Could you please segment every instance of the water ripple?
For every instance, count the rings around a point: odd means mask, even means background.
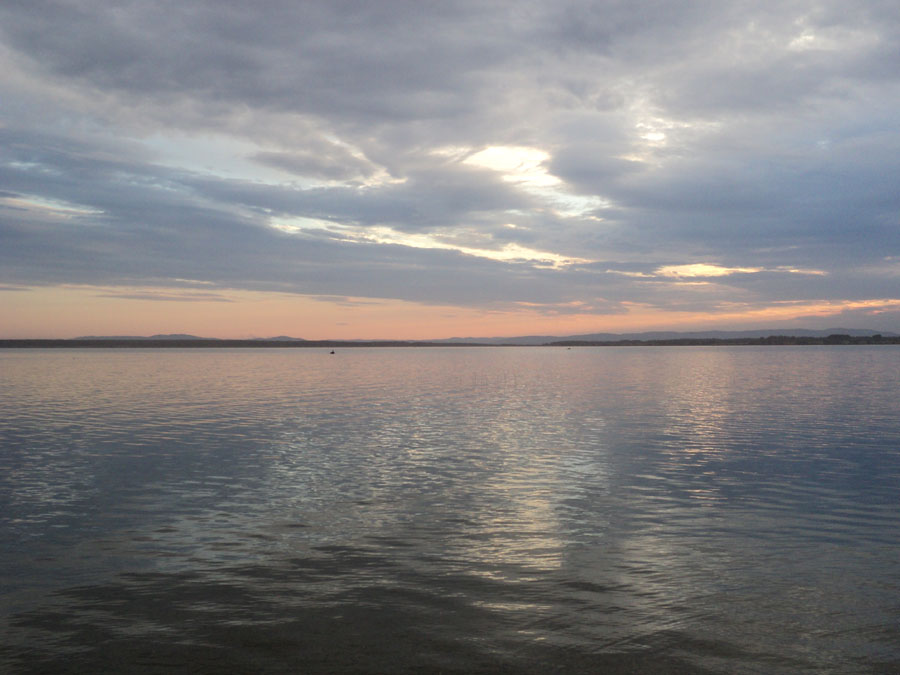
[[[446,671],[801,672],[871,672],[900,666],[897,486],[900,482],[900,350],[879,347],[828,349],[357,349],[330,356],[314,350],[17,351],[0,353],[0,534],[5,638],[0,644],[0,665],[19,672],[105,672],[124,662],[146,672]]]

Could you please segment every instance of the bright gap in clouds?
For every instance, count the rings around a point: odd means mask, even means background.
[[[498,249],[487,249],[463,246],[441,241],[438,235],[401,233],[387,227],[372,227],[359,234],[353,235],[347,238],[363,242],[369,242],[383,244],[394,244],[418,248],[452,250],[463,254],[506,262],[525,261],[553,268],[561,268],[569,265],[593,262],[587,259],[560,255],[554,253],[527,248],[515,243],[509,243]]]
[[[278,186],[306,188],[325,187],[343,183],[343,181],[327,179],[285,169],[259,160],[260,156],[273,151],[291,156],[291,146],[273,148],[231,135],[219,134],[194,135],[169,132],[155,134],[143,140],[143,145],[150,150],[159,165],[207,176]],[[370,176],[356,181],[362,185],[371,186],[405,182],[389,175],[384,168],[375,166]],[[359,149],[332,136],[326,139],[328,143],[345,151],[347,155],[363,163],[370,161]]]
[[[263,149],[257,145],[231,136],[217,135],[200,136],[183,134],[159,133],[145,139],[144,144],[155,156],[159,164],[173,168],[221,178],[243,180],[274,185],[297,183],[313,185],[310,181],[302,181],[295,175],[280,169],[263,165],[250,159]]]
[[[102,211],[59,199],[27,194],[23,194],[15,197],[0,197],[0,207],[12,208],[17,210],[40,211],[45,217],[66,220],[81,216],[100,215]]]
[[[727,267],[715,264],[701,263],[662,266],[656,269],[655,273],[660,276],[679,278],[712,277],[729,276],[735,274],[753,274],[761,272],[777,272],[818,276],[824,276],[828,273],[822,270],[797,268],[786,266],[780,266],[775,268],[753,267]],[[642,273],[638,276],[647,276]]]
[[[507,243],[502,248],[492,249],[460,245],[442,239],[440,234],[432,233],[403,233],[386,226],[367,227],[361,230],[322,220],[300,217],[272,219],[268,224],[275,229],[288,234],[298,234],[306,230],[325,230],[338,240],[349,242],[408,246],[412,248],[450,250],[467,255],[505,262],[530,262],[541,266],[560,268],[575,264],[582,264],[592,262],[588,259],[562,255],[528,248],[515,243]],[[516,225],[509,223],[505,226],[514,230]]]
[[[495,171],[501,174],[502,179],[542,199],[552,211],[561,217],[584,217],[600,220],[586,213],[609,204],[600,197],[579,195],[566,192],[560,179],[547,172],[545,166],[550,154],[539,149],[521,146],[490,146],[473,154],[471,148],[448,146],[431,151],[432,155],[445,157],[454,162]],[[468,255],[506,262],[521,261],[554,268],[593,262],[589,259],[529,248],[516,243],[507,243],[500,247],[494,248],[461,245],[451,241],[449,234],[464,228],[449,226],[441,233],[405,233],[386,226],[377,226],[358,229],[312,218],[294,217],[272,219],[269,225],[281,231],[294,234],[311,229],[325,229],[344,241],[400,245],[415,248],[451,250]],[[517,227],[515,223],[507,223],[506,227],[513,229]]]
[[[609,205],[609,201],[595,195],[581,195],[572,193],[565,190],[563,181],[548,172],[545,168],[551,154],[537,148],[522,146],[490,146],[472,154],[469,148],[440,148],[432,153],[456,158],[463,157],[461,164],[492,170],[499,173],[504,181],[518,186],[529,193],[542,199],[550,210],[562,217],[587,217],[593,219],[598,219],[588,213]]]
[[[713,277],[726,276],[738,273],[756,273],[764,270],[763,268],[755,267],[725,267],[713,264],[699,263],[694,264],[672,265],[660,267],[655,271],[662,276],[681,278],[688,277]]]
[[[306,230],[325,230],[332,231],[334,227],[334,223],[320,219],[303,217],[281,217],[269,220],[269,226],[286,233],[291,234],[296,234]]]
[[[491,146],[469,156],[461,163],[493,170],[501,174],[504,181],[531,187],[546,187],[559,185],[561,180],[547,172],[543,165],[551,155],[539,149],[519,146]]]

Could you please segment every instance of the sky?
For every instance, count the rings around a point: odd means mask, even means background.
[[[210,0],[4,0],[0,5],[0,338],[181,333],[228,338],[267,337],[406,339],[604,332],[842,326],[900,332],[900,5],[894,0],[724,0],[478,1]]]

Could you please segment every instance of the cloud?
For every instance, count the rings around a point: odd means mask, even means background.
[[[701,263],[691,263],[693,264],[672,265],[664,266],[657,269],[656,273],[662,276],[680,278],[707,277],[715,277],[728,276],[734,274],[750,274],[762,271],[762,268],[731,268],[713,264]]]
[[[233,302],[232,300],[217,293],[198,293],[146,291],[144,292],[114,292],[98,294],[98,297],[128,300],[141,300],[171,302]]]
[[[208,281],[210,293],[241,289],[468,306],[573,308],[600,316],[631,305],[716,311],[727,303],[884,300],[896,295],[897,268],[883,257],[900,254],[900,140],[895,129],[900,97],[900,11],[893,2],[863,1],[850,12],[838,0],[792,0],[778,3],[577,1],[500,3],[391,0],[375,3],[271,0],[254,4],[212,0],[118,4],[43,0],[0,5],[0,98],[0,283],[10,288],[71,283],[119,286],[134,300],[150,286],[196,288],[189,279]]]

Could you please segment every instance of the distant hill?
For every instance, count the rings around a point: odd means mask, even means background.
[[[782,328],[778,329],[764,329],[736,331],[656,332],[648,332],[617,335],[613,334],[593,334],[570,336],[565,339],[588,340],[630,340],[689,339],[715,339],[760,338],[775,335],[785,336],[821,338],[836,334],[848,335],[856,337],[862,337],[880,334],[886,337],[896,337],[900,334],[866,329],[854,329],[838,327],[819,330]]]
[[[441,340],[432,340],[436,343],[451,344],[478,343],[483,344],[538,345],[561,341],[606,342],[629,340],[648,341],[653,340],[696,339],[736,339],[763,338],[771,336],[784,336],[822,338],[835,334],[848,335],[856,337],[862,337],[880,334],[886,337],[900,337],[898,333],[865,329],[854,329],[837,327],[820,330],[782,328],[735,331],[723,331],[719,330],[686,332],[666,331],[657,331],[634,333],[600,333],[559,336],[534,336],[465,338],[457,337]]]
[[[784,336],[806,338],[824,338],[830,335],[847,335],[853,337],[866,337],[879,334],[886,338],[900,338],[900,333],[862,329],[837,327],[819,330],[792,328],[781,328],[734,331],[717,330],[684,332],[670,331],[656,331],[633,333],[598,333],[558,336],[548,335],[535,335],[504,337],[459,337],[431,340],[337,340],[315,341],[283,335],[265,338],[255,338],[239,341],[251,343],[307,343],[313,346],[320,343],[401,344],[434,344],[459,345],[472,344],[495,345],[541,345],[559,342],[602,342],[635,341],[730,339],[755,339],[773,336]],[[218,338],[207,338],[186,334],[159,334],[150,336],[81,336],[75,340],[112,341],[133,341],[146,340],[169,341],[216,341],[229,342]]]

